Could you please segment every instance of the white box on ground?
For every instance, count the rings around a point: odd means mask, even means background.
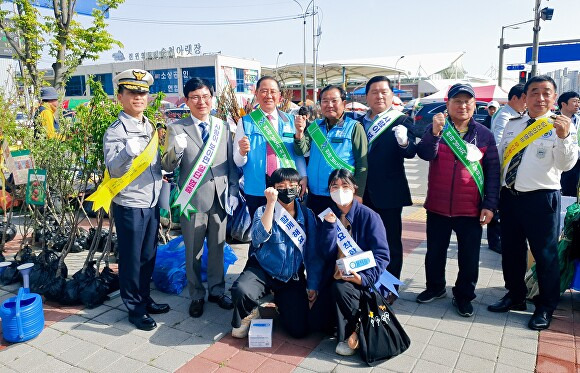
[[[257,348],[272,347],[272,337],[273,319],[252,319],[251,323],[248,336],[250,348]]]
[[[372,251],[364,251],[364,252],[354,255],[342,258],[336,260],[337,267],[342,273],[349,274],[352,272],[356,272],[376,266],[376,263]]]

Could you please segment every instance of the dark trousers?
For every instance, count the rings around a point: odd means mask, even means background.
[[[335,280],[331,285],[333,298],[336,305],[337,319],[337,336],[339,342],[343,341],[351,335],[354,331],[359,318],[360,299],[363,289],[362,287],[346,281],[340,280]]]
[[[316,300],[310,309],[308,316],[309,327],[311,332],[322,332],[328,335],[333,335],[337,322],[336,305],[332,293],[331,285],[334,280],[332,282],[328,283],[326,287],[319,289],[317,298]]]
[[[572,169],[561,174],[561,188],[563,196],[568,196],[575,197],[578,195],[578,191],[580,174],[580,160],[578,160],[575,165]]]
[[[428,290],[436,292],[440,291],[446,287],[445,274],[446,261],[452,230],[456,233],[458,245],[458,260],[459,272],[453,289],[453,294],[456,298],[470,301],[476,298],[474,292],[478,277],[480,247],[482,234],[482,229],[478,217],[448,217],[427,211],[427,251],[425,260],[426,278],[426,286]]]
[[[249,213],[252,220],[253,222],[253,217],[256,210],[260,207],[266,205],[266,200],[265,196],[255,196],[246,194],[245,196],[246,200],[246,204],[248,208]]]
[[[118,247],[119,257],[118,262],[120,289],[121,297],[131,315],[139,316],[146,313],[146,305],[151,302],[150,293],[150,281],[154,269],[157,246],[160,215],[158,207],[148,208],[134,208],[113,204],[113,212],[118,241]]]
[[[306,282],[303,270],[297,279],[290,279],[287,283],[273,278],[263,270],[255,257],[250,256],[243,271],[232,286],[231,291],[234,307],[231,325],[235,328],[241,326],[241,320],[250,314],[259,304],[259,299],[271,291],[274,291],[274,299],[280,315],[280,321],[284,329],[294,338],[300,338],[305,336],[309,333],[308,322],[308,300],[306,292]]]
[[[496,211],[491,221],[487,226],[487,236],[488,244],[489,248],[497,252],[501,252],[502,250],[501,234],[500,215],[499,211]]]
[[[371,203],[370,198],[366,198],[363,203],[379,214],[385,227],[390,256],[390,261],[387,268],[388,272],[395,276],[396,278],[400,278],[403,261],[403,246],[401,237],[402,235],[402,207],[390,208],[386,209],[378,208]],[[396,287],[398,290],[398,285]]]
[[[560,192],[553,190],[542,190],[515,195],[506,188],[502,188],[500,195],[500,208],[502,212],[502,223],[501,228],[503,248],[502,255],[502,266],[505,283],[509,296],[516,301],[523,301],[527,294],[527,289],[524,279],[527,266],[527,241],[536,262],[536,270],[540,294],[533,299],[537,309],[551,312],[556,308],[560,297],[560,272],[557,249],[559,232],[560,198]]]
[[[316,216],[334,204],[330,196],[326,196],[316,195],[308,192],[307,202],[306,200],[306,206],[312,210],[315,216]]]

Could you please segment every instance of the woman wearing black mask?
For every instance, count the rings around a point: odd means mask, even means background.
[[[280,168],[273,172],[270,178],[270,185],[264,192],[266,199],[266,205],[258,208],[253,217],[252,232],[252,241],[249,251],[249,257],[243,271],[233,285],[231,290],[234,306],[232,321],[232,337],[243,338],[247,336],[251,319],[258,317],[259,299],[274,290],[274,300],[280,314],[280,321],[285,330],[295,338],[305,337],[308,332],[309,295],[307,293],[307,283],[305,272],[308,268],[308,254],[313,253],[316,240],[316,220],[311,210],[298,204],[296,199],[300,194],[300,174],[293,168]]]

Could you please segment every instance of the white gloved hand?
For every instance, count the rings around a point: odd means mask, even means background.
[[[187,134],[183,133],[176,136],[175,135],[174,143],[174,147],[175,153],[179,154],[180,153],[187,147]]]
[[[394,134],[399,145],[403,147],[407,146],[408,145],[408,141],[407,128],[403,125],[398,125],[393,128]]]
[[[239,204],[239,200],[238,200],[237,196],[230,195],[229,198],[229,205],[233,214],[233,211],[235,211]]]
[[[126,143],[126,147],[125,148],[127,152],[130,157],[134,157],[141,153],[141,145],[138,138],[129,138]]]

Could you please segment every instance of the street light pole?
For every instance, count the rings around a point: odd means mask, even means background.
[[[401,87],[401,85],[400,78],[401,74],[399,71],[398,76],[398,88],[400,91]],[[399,57],[395,64],[395,71],[397,68],[397,64],[398,66],[399,61],[405,57],[403,54],[401,57]]]
[[[534,19],[533,36],[532,57],[531,66],[532,64],[531,71],[531,78],[537,75],[538,56],[539,44],[540,19],[541,15],[540,12],[540,8],[541,0],[536,0],[536,4],[534,10]]]
[[[275,74],[276,79],[279,79],[278,72],[278,64],[280,55],[284,54],[283,53],[282,51],[279,51],[278,54],[276,61],[275,71],[274,76]]]
[[[498,78],[498,86],[502,87],[503,77],[503,60],[504,50],[507,49],[504,40],[504,30],[509,28],[514,29],[519,29],[518,25],[527,23],[534,22],[533,18],[532,20],[529,20],[508,25],[502,26],[501,33],[499,49],[499,55]]]
[[[308,9],[310,5],[314,0],[311,0],[305,10],[301,4],[296,0],[292,0],[300,6],[302,14],[303,22],[303,81],[301,99],[303,104],[305,104],[306,98],[306,78],[307,74],[306,69],[306,17]]]

